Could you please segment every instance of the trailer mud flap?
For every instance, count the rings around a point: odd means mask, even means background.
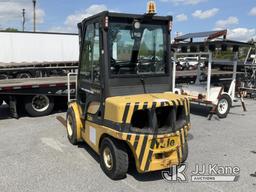
[[[17,101],[15,96],[10,96],[9,98],[9,102],[10,114],[12,118],[14,118],[18,119],[19,117],[17,109]]]

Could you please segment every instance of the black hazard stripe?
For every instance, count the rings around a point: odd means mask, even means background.
[[[184,143],[183,138],[183,133],[182,129],[179,130],[181,142],[182,146],[183,146]]]
[[[129,104],[129,109],[126,104],[127,109],[126,107],[125,109],[125,111],[124,115],[126,115],[125,120],[126,123],[128,112],[129,114],[130,103],[127,104]],[[138,110],[139,106],[139,104],[141,103],[137,102],[134,104],[134,108],[133,113]],[[128,134],[127,139],[129,142],[131,138],[131,134]],[[124,121],[124,118],[123,119]],[[136,136],[137,138],[137,135]]]
[[[154,127],[155,130],[154,131],[153,136],[149,150],[150,150],[148,155],[145,167],[145,171],[147,171],[149,169],[151,160],[152,159],[153,151],[154,148],[156,143],[157,131],[157,127]],[[156,104],[158,103],[154,102],[153,101],[152,109],[155,109],[156,108]]]
[[[183,138],[182,134],[183,136],[181,128],[179,131],[180,135],[181,147],[181,151],[183,155],[183,146],[184,144]]]
[[[127,140],[130,141],[131,137],[131,134],[128,134],[127,136]]]
[[[187,114],[185,111],[185,117],[187,124],[189,121],[188,116],[188,112],[187,101],[185,98],[183,101],[184,110],[187,109]]]
[[[143,105],[143,110],[147,109],[148,105],[148,102],[145,102]]]
[[[167,106],[171,106],[170,105],[169,101],[165,101],[165,103]]]
[[[148,138],[147,134],[146,136],[145,134],[143,141],[140,153],[139,158],[140,165],[142,162],[145,151],[146,146]]]
[[[141,102],[136,102],[134,106],[134,108],[133,112],[137,111],[139,107],[140,103]]]
[[[134,145],[134,147],[135,153],[137,149],[140,136],[137,134],[136,135]]]
[[[177,100],[179,107],[181,104],[181,102],[178,98]]]
[[[173,107],[176,107],[176,102],[175,101],[171,101],[173,105]]]
[[[187,143],[187,128],[184,128],[184,133],[185,143]]]
[[[188,118],[189,122],[190,120],[190,100],[187,98],[186,97],[187,104]]]
[[[123,123],[126,123],[127,118],[130,106],[130,103],[127,103],[125,107],[125,108],[122,120]]]
[[[145,151],[146,146],[148,138],[148,137],[146,134],[143,139],[142,145],[139,153],[139,162],[141,165]],[[148,102],[144,102],[143,106],[143,110],[146,110],[148,107]],[[135,143],[135,146],[134,146],[137,150],[137,145],[139,145]]]

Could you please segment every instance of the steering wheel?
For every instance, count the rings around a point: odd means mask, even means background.
[[[110,60],[111,66],[111,71],[116,74],[118,74],[118,73],[120,69],[120,65],[118,65],[116,61],[112,56]]]

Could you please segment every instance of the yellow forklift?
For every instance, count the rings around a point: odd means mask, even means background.
[[[170,35],[172,24],[172,16],[163,17],[154,15],[155,3],[150,3],[148,7],[148,13],[143,15],[103,12],[85,19],[78,25],[80,36],[80,50],[79,69],[77,79],[77,95],[75,100],[69,102],[67,114],[67,133],[69,141],[74,145],[80,142],[86,142],[100,157],[100,165],[106,175],[113,179],[120,179],[125,177],[130,164],[134,163],[139,173],[161,170],[180,164],[186,160],[188,153],[188,146],[187,139],[190,126],[190,108],[189,101],[186,97],[172,93],[172,66],[170,54]]]

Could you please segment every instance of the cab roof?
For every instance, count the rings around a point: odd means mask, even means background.
[[[102,18],[106,16],[118,18],[129,18],[134,19],[151,18],[153,20],[158,21],[156,20],[163,21],[172,21],[173,19],[173,17],[171,16],[163,16],[151,15],[153,16],[146,14],[137,14],[121,13],[105,11],[99,13],[84,19],[83,21],[78,24],[78,25],[85,22],[98,18]]]

